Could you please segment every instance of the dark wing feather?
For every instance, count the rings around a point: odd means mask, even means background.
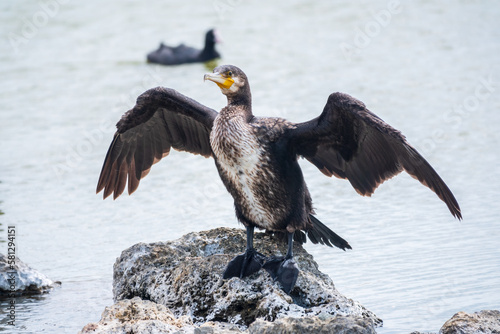
[[[453,216],[462,219],[460,207],[449,188],[426,160],[408,143],[403,135],[367,109],[363,103],[346,94],[334,93],[329,96],[327,103],[321,115],[310,121],[297,124],[290,131],[292,147],[298,155],[305,157],[326,175],[347,179],[359,194],[370,196],[380,184],[398,174],[404,170],[433,191],[445,202]]]
[[[210,157],[212,153],[209,139],[211,128],[217,112],[171,89],[159,87],[147,91],[138,97],[135,107],[124,114],[117,124],[117,131],[108,150],[99,179],[97,187],[97,193],[104,189],[104,199],[113,193],[115,199],[124,192],[127,182],[129,195],[136,190],[141,179],[147,175],[152,165],[170,153],[170,148]]]

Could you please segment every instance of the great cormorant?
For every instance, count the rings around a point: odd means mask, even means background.
[[[157,50],[150,52],[147,56],[147,62],[154,63],[165,65],[176,65],[190,63],[206,62],[220,58],[220,54],[215,49],[215,44],[221,41],[215,29],[210,29],[205,36],[205,45],[203,49],[198,49],[181,44],[175,47],[168,46],[162,43]]]
[[[229,103],[219,113],[171,89],[158,87],[149,90],[138,97],[136,106],[124,114],[117,124],[117,131],[106,156],[97,187],[97,193],[104,189],[104,199],[113,193],[115,199],[123,192],[128,181],[129,195],[136,190],[141,179],[147,175],[152,165],[167,155],[171,148],[213,158],[220,176],[229,193],[233,196],[237,219],[247,228],[247,247],[245,253],[234,258],[228,265],[223,275],[224,278],[248,276],[264,267],[279,282],[287,293],[294,287],[298,272],[292,252],[293,241],[305,242],[307,237],[313,242],[346,249],[351,248],[347,242],[315,218],[310,195],[297,160],[303,156],[326,175],[347,179],[359,194],[369,196],[383,182],[404,170],[433,191],[445,202],[454,218],[462,219],[459,206],[451,191],[426,160],[408,143],[403,135],[367,109],[363,103],[346,94],[334,93],[329,96],[323,111],[318,117],[304,123],[293,123],[281,118],[255,117],[252,112],[250,87],[246,75],[236,66],[222,65],[203,78],[217,83]],[[254,227],[287,235],[288,250],[284,258],[268,258],[253,249],[253,235]]]

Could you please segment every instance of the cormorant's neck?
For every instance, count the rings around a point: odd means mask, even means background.
[[[233,106],[244,107],[249,110],[251,111],[251,104],[252,106],[251,99],[251,94],[247,94],[243,95],[239,94],[237,95],[227,95],[228,105],[229,106]]]
[[[251,97],[250,93],[246,94],[227,95],[228,102],[227,107],[223,109],[226,112],[231,114],[235,112],[238,114],[244,113],[248,122],[252,118],[253,118],[251,101]]]

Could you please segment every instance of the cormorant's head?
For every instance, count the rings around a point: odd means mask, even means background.
[[[209,80],[215,82],[220,88],[223,94],[227,96],[229,101],[237,100],[242,99],[249,100],[251,99],[249,86],[247,77],[243,71],[237,67],[232,65],[222,65],[217,67],[213,71],[213,73],[209,73],[204,75],[204,80]]]

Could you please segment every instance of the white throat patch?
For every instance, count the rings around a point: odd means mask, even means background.
[[[231,93],[234,93],[239,90],[239,89],[243,84],[239,78],[234,78],[234,83],[227,89],[221,88],[221,90],[224,94],[224,91],[227,91]]]

